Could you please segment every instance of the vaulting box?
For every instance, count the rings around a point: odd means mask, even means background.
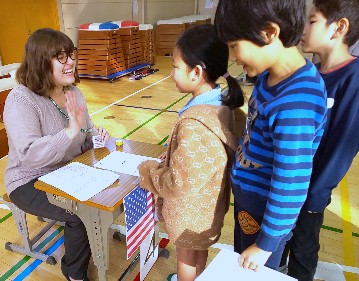
[[[150,24],[140,24],[139,27],[139,31],[141,42],[141,44],[143,52],[144,62],[152,65],[155,64],[155,46],[154,33],[153,26]]]
[[[121,37],[117,30],[79,30],[78,59],[78,68],[79,74],[94,75],[107,76],[123,70],[126,68],[122,46]]]

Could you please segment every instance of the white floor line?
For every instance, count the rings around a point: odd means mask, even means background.
[[[1,160],[6,158],[7,157],[9,156],[7,155],[6,155],[1,158],[0,159]]]
[[[342,266],[335,263],[322,262],[320,261],[319,260],[314,278],[319,280],[332,281],[345,281],[345,278]]]
[[[3,204],[0,204],[0,209],[3,209],[10,210],[10,209],[7,205]]]
[[[139,93],[167,79],[172,76],[170,75],[158,81],[143,88],[127,96],[112,103],[90,114],[90,116],[92,116],[107,109],[108,108],[118,103]]]
[[[359,275],[359,268],[357,267],[355,267],[342,265],[340,266],[342,267],[344,271],[354,273]]]

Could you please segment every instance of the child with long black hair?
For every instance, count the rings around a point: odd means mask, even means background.
[[[208,253],[208,248],[219,239],[225,215],[228,210],[230,194],[229,177],[228,171],[232,163],[239,136],[243,131],[245,120],[245,114],[238,108],[244,104],[244,95],[235,78],[231,77],[227,72],[229,51],[227,45],[219,39],[213,26],[209,25],[205,25],[192,28],[184,32],[177,42],[173,55],[173,65],[172,76],[180,93],[191,93],[193,97],[188,102],[179,112],[179,118],[173,127],[166,156],[164,162],[146,161],[139,166],[141,187],[152,192],[158,197],[157,201],[158,217],[165,222],[165,228],[171,241],[176,245],[178,280],[191,281],[205,269]],[[222,93],[220,86],[216,82],[222,75],[228,82],[228,91]],[[177,275],[172,273],[167,280],[176,280]]]

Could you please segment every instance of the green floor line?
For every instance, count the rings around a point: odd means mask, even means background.
[[[163,113],[161,112],[158,113],[150,118],[150,119],[147,120],[143,123],[128,133],[122,137],[120,138],[125,139],[135,132],[137,131],[151,121],[161,114]]]
[[[13,274],[27,262],[31,257],[30,256],[26,256],[16,264],[9,269],[4,275],[0,276],[0,281],[4,281]],[[36,247],[37,251],[41,249],[55,237],[62,231],[64,227],[62,226],[61,226],[57,229],[43,241]]]
[[[321,228],[327,230],[334,232],[341,233],[343,233],[343,230],[341,229],[336,228],[324,225],[323,224]]]
[[[5,216],[2,218],[0,218],[0,223],[4,222],[5,221],[10,217],[12,216],[12,212],[9,213]]]
[[[189,95],[190,94],[187,94],[185,95],[167,107],[166,106],[165,110],[160,112],[153,116],[149,119],[131,131],[121,138],[124,139],[125,139],[138,130],[147,124],[158,116],[162,114],[162,113],[167,111],[164,111],[170,108],[174,105],[179,102],[183,99]]]
[[[159,145],[161,145],[165,143],[169,137],[168,134],[166,137],[161,140],[158,144]]]
[[[185,98],[189,95],[191,94],[187,94],[183,96],[179,99],[171,104],[167,107],[165,108],[166,110],[170,108],[174,105],[176,104]]]

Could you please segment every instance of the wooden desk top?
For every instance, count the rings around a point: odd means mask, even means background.
[[[124,196],[128,194],[138,183],[138,178],[134,176],[124,174],[120,174],[119,180],[118,180],[112,185],[86,201],[81,203],[108,211],[113,211],[122,203]],[[122,149],[118,149],[118,150],[129,153],[142,155],[152,157],[157,157],[167,149],[163,146],[127,140],[123,140],[123,144]],[[106,148],[101,148],[99,149],[92,149],[72,160],[92,166],[110,153],[110,151]],[[35,186],[37,189],[79,202],[79,200],[56,188],[41,181],[36,181]]]

